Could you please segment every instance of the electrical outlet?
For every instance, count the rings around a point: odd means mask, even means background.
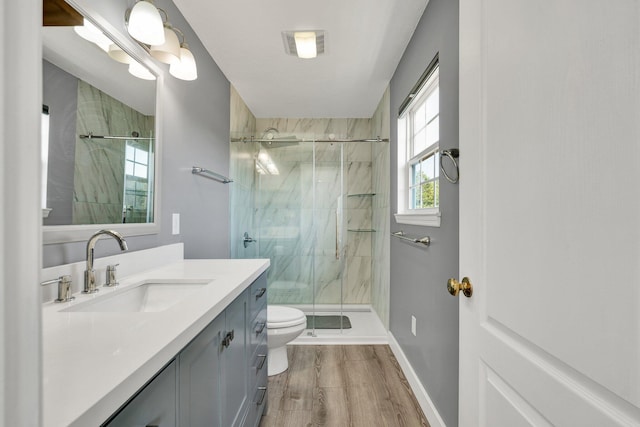
[[[180,234],[180,214],[175,212],[172,216],[172,235],[176,235]]]
[[[417,336],[417,324],[416,317],[412,315],[411,318],[411,333],[415,336]]]

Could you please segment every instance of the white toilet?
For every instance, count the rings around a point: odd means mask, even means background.
[[[268,356],[268,376],[276,375],[285,371],[288,367],[288,362],[286,345],[300,335],[306,327],[306,315],[300,310],[290,307],[278,305],[267,305],[267,318]]]

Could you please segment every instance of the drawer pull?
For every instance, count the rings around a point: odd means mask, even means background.
[[[226,348],[228,348],[231,342],[234,338],[234,329],[226,334],[222,341],[222,346]]]
[[[263,367],[267,358],[267,355],[261,354],[260,353],[257,357],[261,360],[260,361],[257,366],[257,371],[260,371]]]
[[[258,299],[262,297],[265,293],[267,289],[265,288],[259,288],[257,291],[256,295],[256,299]]]
[[[267,388],[268,387],[258,387],[256,395],[255,403],[259,406],[263,403],[266,396]]]
[[[261,322],[257,324],[257,326],[255,330],[256,335],[258,335],[262,333],[266,325],[266,323],[265,322]]]

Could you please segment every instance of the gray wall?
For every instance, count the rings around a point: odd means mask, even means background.
[[[190,48],[196,58],[198,69],[198,79],[189,83],[173,78],[168,72],[168,66],[161,66],[166,74],[165,83],[161,95],[161,123],[163,135],[161,206],[161,232],[157,235],[131,237],[127,238],[129,249],[133,251],[184,241],[186,258],[229,258],[228,234],[229,226],[229,189],[227,185],[191,174],[191,166],[201,166],[226,175],[229,171],[229,139],[230,107],[229,102],[230,84],[172,2],[168,0],[156,0],[155,5],[167,11],[172,24],[184,32]],[[134,2],[125,0],[76,0],[80,5],[96,12],[109,22],[115,30],[125,34],[124,13]],[[77,242],[65,244],[43,245],[43,267],[79,261],[85,259],[85,242]],[[119,252],[116,242],[109,239],[97,245],[96,257],[111,255]],[[171,213],[181,213],[181,235],[171,235]]]
[[[49,131],[49,153],[47,201],[47,207],[53,209],[45,220],[43,225],[71,224],[74,183],[75,146],[76,134],[76,122],[78,78],[70,74],[47,61],[43,60],[43,104],[49,106],[49,118],[50,122]]]
[[[400,225],[391,216],[391,231],[403,230],[408,234],[417,236],[430,235],[433,241],[429,248],[423,249],[395,238],[391,240],[390,329],[402,348],[447,426],[456,426],[458,421],[458,300],[447,293],[446,282],[448,277],[458,277],[458,187],[442,178],[441,183],[441,228]],[[431,0],[428,5],[393,77],[391,84],[391,212],[395,214],[397,205],[397,113],[401,103],[435,55],[439,52],[440,68],[440,148],[458,147],[458,0]],[[417,337],[412,336],[410,329],[410,314],[417,317]]]

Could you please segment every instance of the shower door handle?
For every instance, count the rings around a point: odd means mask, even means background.
[[[339,236],[339,208],[336,208],[336,220],[335,241],[335,254],[336,260],[340,260]]]

